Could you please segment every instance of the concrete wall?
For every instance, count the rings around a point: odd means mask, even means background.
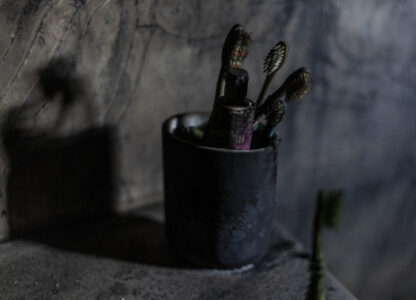
[[[222,42],[230,26],[237,22],[243,24],[252,33],[253,44],[245,65],[250,73],[249,96],[255,98],[262,82],[262,59],[277,40],[284,39],[291,45],[287,63],[274,83],[274,89],[293,70],[302,65],[311,68],[314,88],[305,101],[290,106],[279,130],[282,139],[278,185],[279,216],[283,223],[305,243],[309,244],[309,233],[314,199],[318,188],[343,188],[346,196],[341,226],[337,234],[330,233],[325,237],[329,268],[361,299],[411,299],[416,293],[411,281],[416,271],[416,243],[412,240],[416,233],[415,151],[416,117],[415,87],[416,83],[416,38],[414,34],[416,3],[410,0],[394,1],[379,0],[353,1],[324,0],[314,1],[179,1],[53,0],[49,1],[33,0],[18,1],[4,0],[0,3],[0,115],[2,121],[11,120],[29,132],[47,132],[49,136],[64,136],[81,132],[85,127],[106,125],[116,130],[114,154],[119,175],[113,179],[117,189],[114,204],[119,210],[161,199],[162,184],[160,124],[166,117],[179,112],[209,110],[212,104]],[[78,101],[64,124],[56,129],[53,118],[59,113],[56,101],[41,101],[45,94],[38,72],[57,57],[64,57],[69,63],[74,78],[82,83],[85,91],[81,97],[92,107],[93,117],[84,117],[77,113]],[[11,165],[9,156],[3,146],[0,158],[0,235],[4,237],[8,234],[7,199]]]

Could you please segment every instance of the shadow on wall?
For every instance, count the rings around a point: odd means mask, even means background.
[[[35,88],[34,96],[22,106],[9,110],[2,130],[3,142],[9,162],[10,169],[7,184],[7,193],[11,231],[11,236],[39,242],[54,247],[82,253],[91,254],[147,264],[165,266],[183,266],[172,258],[168,252],[163,223],[142,216],[130,215],[116,216],[113,212],[116,190],[115,129],[108,126],[98,126],[84,125],[94,119],[94,112],[88,98],[85,80],[75,73],[75,62],[70,58],[59,58],[54,60],[45,68],[40,70],[39,84]]]
[[[7,184],[7,194],[12,237],[29,232],[63,223],[110,213],[115,192],[114,143],[114,129],[109,127],[91,126],[84,127],[75,133],[71,130],[65,130],[68,124],[73,128],[75,124],[90,122],[93,117],[92,105],[87,100],[87,92],[83,78],[75,74],[75,62],[70,58],[59,58],[54,60],[45,68],[39,71],[40,79],[33,94],[39,96],[33,97],[22,106],[10,110],[6,117],[6,121],[2,129],[3,142],[9,161],[9,174]]]

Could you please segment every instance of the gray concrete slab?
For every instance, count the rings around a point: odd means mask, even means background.
[[[305,299],[309,279],[308,256],[302,246],[285,233],[279,225],[275,223],[273,244],[267,257],[260,265],[231,271],[200,269],[193,269],[180,264],[170,257],[164,236],[161,205],[144,208],[116,218],[79,224],[75,226],[60,228],[14,240],[0,245],[0,299],[190,299],[211,300],[227,299]],[[326,274],[325,287],[328,299],[356,299],[330,274]]]

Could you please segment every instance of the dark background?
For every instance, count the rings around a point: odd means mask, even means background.
[[[115,155],[119,172],[115,181],[117,192],[114,205],[117,210],[124,210],[147,203],[162,200],[161,124],[164,119],[179,112],[207,110],[211,108],[220,58],[221,45],[228,30],[234,23],[242,23],[252,35],[253,43],[245,65],[250,74],[249,96],[255,98],[262,82],[262,60],[272,46],[282,38],[291,46],[287,63],[273,83],[273,89],[292,71],[301,66],[310,67],[314,89],[303,101],[290,106],[279,130],[282,139],[278,180],[278,215],[282,223],[305,244],[309,245],[314,199],[319,188],[341,188],[346,192],[340,228],[337,233],[327,232],[324,238],[329,269],[360,299],[414,299],[416,295],[414,281],[416,266],[416,201],[415,151],[416,117],[416,70],[415,1],[362,0],[276,1],[156,1],[72,0],[52,1],[28,0],[22,1],[0,0],[0,115],[2,122],[9,119],[12,109],[26,130],[52,129],[53,133],[60,136],[78,133],[88,126],[117,128]],[[88,88],[85,96],[94,108],[94,118],[81,117],[75,109],[62,127],[55,130],[52,124],[57,112],[52,103],[43,106],[39,69],[49,65],[56,57],[67,57],[73,65],[74,71]],[[12,167],[4,146],[0,153],[0,234],[4,240],[8,235],[7,185]],[[29,109],[24,109],[28,103],[39,103]]]

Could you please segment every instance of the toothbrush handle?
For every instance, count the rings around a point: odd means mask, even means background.
[[[274,73],[271,74],[266,76],[266,77],[259,95],[256,102],[256,106],[257,108],[261,106],[264,102],[265,99],[264,98],[267,91],[274,76]]]
[[[273,137],[275,130],[275,129],[277,126],[277,124],[273,123],[267,123],[264,129],[264,138],[269,139]]]
[[[268,110],[274,99],[277,99],[283,96],[285,90],[284,86],[282,86],[272,94],[266,98],[266,99],[263,103],[263,104],[258,107],[257,108],[255,114],[254,124],[256,124],[264,113]]]

